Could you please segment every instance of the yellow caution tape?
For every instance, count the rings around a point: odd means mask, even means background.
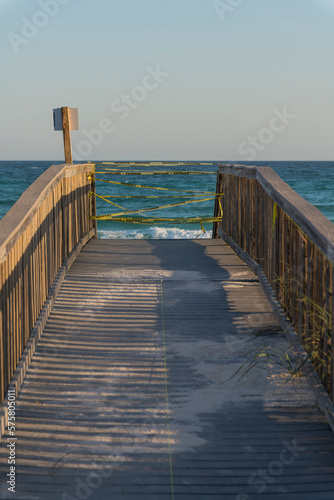
[[[220,209],[220,215],[222,219],[223,216],[223,210],[221,202],[221,197],[224,195],[222,194],[218,196],[218,201]]]
[[[278,207],[276,203],[274,203],[273,210],[272,230],[273,237],[274,237],[276,225],[276,223],[278,215]]]
[[[184,202],[175,203],[161,206],[157,207],[148,208],[133,210],[127,210],[124,212],[112,214],[108,214],[104,216],[100,216],[102,217],[106,217],[110,218],[117,217],[125,215],[132,214],[154,211],[169,208],[181,206],[183,205],[197,203],[214,199],[215,198],[205,198],[207,199],[195,200],[188,200]],[[105,200],[109,203],[113,203],[111,201]]]
[[[96,168],[95,164],[92,164],[93,168],[92,172],[91,172],[87,175],[87,179],[90,181],[91,181],[95,178],[92,176],[94,176],[96,169]],[[89,161],[88,163],[90,163]]]
[[[191,165],[192,166],[201,165],[212,166],[213,164],[214,163],[202,162],[172,162],[165,161],[167,162],[97,162],[94,164],[104,166],[102,165],[122,166],[120,167],[133,166],[141,166],[145,167],[150,166],[187,166]]]
[[[94,179],[97,181],[101,182],[130,187],[133,187],[147,189],[160,190],[176,192],[180,192],[196,194],[202,194],[215,196],[217,194],[214,192],[198,191],[167,188],[152,186],[146,186],[129,183],[124,183],[115,181],[111,181],[102,179]]]
[[[145,172],[139,171],[122,171],[119,170],[115,171],[105,171],[103,172],[97,171],[96,174],[105,175],[136,175],[134,176],[143,175],[149,175],[153,176],[162,175],[216,175],[217,173],[218,172],[188,171],[143,171]]]
[[[222,218],[218,217],[205,217],[183,218],[136,218],[101,216],[90,217],[95,220],[111,220],[115,222],[120,222],[136,224],[144,224],[163,223],[170,222],[176,224],[186,224],[205,223],[220,222]]]
[[[101,195],[99,195],[95,193],[92,192],[89,194],[93,195],[97,196],[96,197],[101,199],[113,205],[114,206],[118,207],[116,208],[121,208],[122,210],[126,210],[126,208],[112,202],[105,197]]]
[[[154,195],[150,196],[130,195],[104,195],[103,198],[124,199],[163,199],[184,198],[200,198],[208,196],[205,194],[189,194],[187,195],[162,195],[164,196],[158,195],[154,196]],[[91,192],[90,191],[90,196],[95,195],[95,193]],[[216,194],[216,197],[221,196],[221,194]]]
[[[94,195],[104,201],[124,211],[122,212],[91,217],[94,220],[110,220],[117,222],[146,225],[167,223],[178,224],[194,224],[199,223],[203,232],[206,232],[203,224],[222,221],[223,211],[221,200],[223,193],[218,193],[207,191],[201,191],[187,190],[135,184],[124,182],[111,181],[103,179],[95,179],[97,181],[115,185],[145,189],[159,190],[177,193],[185,193],[180,195],[156,196],[110,195],[101,195],[91,192],[90,196]],[[133,170],[133,166],[138,167],[144,166],[146,167],[192,165],[212,165],[211,163],[173,162],[104,162],[97,165],[111,165],[118,168],[109,168],[100,172],[96,172],[96,164],[92,164],[94,167],[93,171],[88,175],[88,180],[93,180],[96,174],[105,175],[149,175],[153,176],[160,175],[213,175],[218,172],[176,171],[163,170],[161,171],[147,171]],[[174,218],[162,217],[147,217],[143,215],[142,217],[128,217],[128,215],[141,214],[158,210],[176,207],[188,204],[196,203],[218,199],[220,210],[220,217],[208,217],[204,216],[196,217],[178,217]],[[110,198],[126,199],[135,198],[139,199],[182,198],[194,198],[185,201],[163,205],[156,207],[145,208],[134,210],[128,210],[110,200]],[[130,167],[132,170],[119,170],[120,167]]]

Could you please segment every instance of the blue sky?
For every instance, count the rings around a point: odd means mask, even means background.
[[[72,131],[73,153],[80,160],[106,160],[183,159],[229,161],[257,160],[331,160],[334,156],[334,63],[334,0],[0,0],[0,40],[2,101],[0,127],[1,146],[0,160],[63,160],[62,133],[53,131],[52,108],[64,106],[79,107],[80,131]]]

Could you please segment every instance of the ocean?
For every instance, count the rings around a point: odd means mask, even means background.
[[[255,162],[259,166],[270,166],[276,171],[278,175],[298,193],[315,206],[330,220],[334,223],[334,162],[307,162],[297,161],[284,162],[275,161],[271,162]],[[108,221],[98,221],[98,237],[105,239],[180,239],[211,238],[212,224],[204,224],[205,234],[199,224],[182,224],[164,223],[160,225],[147,225]],[[53,161],[0,161],[1,180],[0,191],[0,219],[7,212],[29,185],[51,165],[64,163]],[[167,198],[174,195],[183,196],[179,191],[158,191],[143,189],[127,186],[97,182],[97,193],[103,196],[112,195],[121,197],[110,199],[115,203],[128,210],[182,202],[187,198]],[[215,192],[216,175],[193,175],[137,176],[133,175],[121,176],[112,175],[105,178],[118,182],[149,186],[155,186],[172,189]],[[144,216],[151,217],[185,218],[202,216],[209,217],[213,216],[213,200],[183,205],[152,212],[145,212]],[[216,172],[218,162],[213,163],[205,162],[206,165],[195,165],[178,167],[174,166],[167,167],[172,170]],[[114,207],[102,200],[97,199],[97,215],[119,212],[123,210]],[[148,196],[167,196],[162,199],[120,198],[123,196]]]

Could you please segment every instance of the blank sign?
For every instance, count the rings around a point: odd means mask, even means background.
[[[69,122],[70,130],[79,130],[78,108],[69,108]],[[63,130],[62,119],[62,108],[57,108],[53,110],[54,131],[61,131]]]

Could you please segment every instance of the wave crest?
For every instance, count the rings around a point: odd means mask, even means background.
[[[207,231],[205,234],[201,229],[194,230],[190,230],[178,228],[158,227],[151,227],[146,229],[115,230],[98,230],[98,237],[102,239],[197,239],[212,238],[212,231]]]

